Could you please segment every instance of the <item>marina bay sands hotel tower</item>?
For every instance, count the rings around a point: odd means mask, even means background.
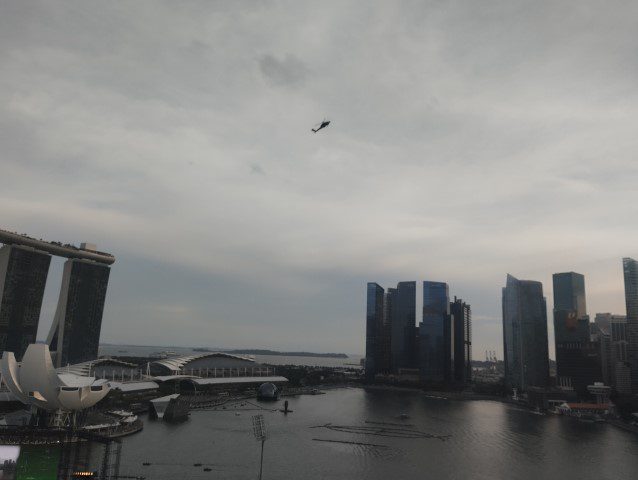
[[[55,242],[48,242],[6,231],[0,229],[0,243],[4,244],[0,249],[0,352],[12,350],[19,361],[30,343],[35,343],[45,285],[52,255],[68,258],[64,265],[62,282],[55,316],[47,339],[56,367],[97,359],[102,319],[111,265],[116,260],[113,255],[97,251],[94,244],[82,244],[80,248]]]

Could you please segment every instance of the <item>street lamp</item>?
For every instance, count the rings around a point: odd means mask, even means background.
[[[256,439],[261,442],[261,452],[260,465],[259,480],[262,480],[263,461],[264,445],[267,435],[266,427],[263,415],[261,414],[257,414],[252,417],[253,428],[253,432]]]

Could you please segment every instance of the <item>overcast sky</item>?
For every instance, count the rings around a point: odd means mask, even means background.
[[[448,281],[451,293],[472,304],[475,359],[490,348],[502,356],[501,290],[508,272],[522,279],[541,280],[551,306],[551,273],[571,270],[586,274],[588,311],[625,314],[621,256],[638,256],[638,87],[638,1],[414,1],[228,2],[196,1],[66,2],[17,0],[0,2],[0,227],[62,242],[92,241],[115,255],[102,329],[102,342],[190,346],[247,347],[363,353],[365,337],[365,286],[371,280],[390,287],[402,280]],[[50,272],[38,337],[45,338],[53,316],[61,275],[61,260],[56,259]],[[309,128],[326,117],[333,123],[315,135]],[[553,343],[550,311],[550,348]]]

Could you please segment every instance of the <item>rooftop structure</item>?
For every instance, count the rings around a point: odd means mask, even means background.
[[[96,370],[104,369],[110,367],[117,367],[129,370],[137,370],[138,368],[136,364],[110,358],[101,358],[63,367],[56,368],[58,373],[68,373],[80,376],[101,376],[96,374]]]
[[[259,365],[255,364],[254,358],[249,356],[237,355],[221,352],[208,352],[200,354],[184,355],[176,356],[154,361],[151,365],[152,371],[176,375],[182,373],[194,372],[203,369],[213,369],[218,368],[222,369],[235,368],[249,368],[258,367]]]
[[[0,243],[11,245],[19,245],[28,246],[55,256],[70,258],[91,260],[100,263],[110,265],[115,262],[115,257],[111,254],[94,250],[95,246],[87,243],[82,244],[83,249],[69,244],[62,244],[58,242],[50,242],[43,240],[30,237],[24,234],[20,234],[0,229]]]
[[[215,385],[240,384],[257,383],[261,383],[266,382],[275,384],[278,383],[288,383],[288,378],[281,376],[252,376],[248,377],[236,377],[214,378],[193,378],[188,380],[198,386]]]

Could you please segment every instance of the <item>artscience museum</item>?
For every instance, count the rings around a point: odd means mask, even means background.
[[[44,344],[30,344],[27,349],[21,362],[17,362],[12,352],[4,352],[0,364],[3,381],[12,394],[21,402],[49,412],[68,413],[73,413],[93,406],[108,394],[110,386],[107,380],[88,376],[83,376],[68,372],[64,373],[59,371],[54,368],[48,345]]]

